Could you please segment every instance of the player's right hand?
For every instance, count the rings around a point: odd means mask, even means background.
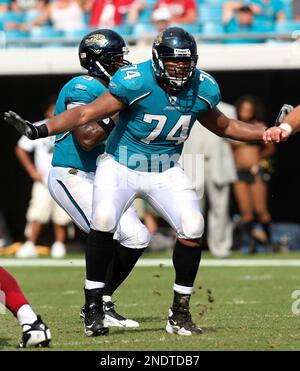
[[[263,140],[265,144],[272,143],[277,143],[285,141],[290,137],[290,134],[285,130],[279,127],[275,126],[273,126],[266,130],[263,135]]]
[[[30,139],[35,139],[36,133],[36,129],[33,124],[26,120],[25,120],[20,116],[16,113],[12,111],[9,111],[4,113],[4,121],[15,128],[20,134],[24,135]]]

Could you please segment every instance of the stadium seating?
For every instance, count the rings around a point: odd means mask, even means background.
[[[5,22],[27,23],[36,17],[36,10],[23,13],[8,12],[0,14],[0,31],[4,29],[7,45],[17,39],[27,39],[26,45],[35,45],[37,40],[41,41],[57,38],[62,46],[68,45],[73,45],[70,40],[74,40],[74,45],[78,43],[81,37],[90,30],[88,26],[89,14],[85,13],[85,17],[87,28],[65,33],[60,33],[55,30],[49,25],[32,30],[29,34],[15,30],[5,30]],[[205,42],[211,42],[213,38],[219,42],[227,42],[226,31],[222,24],[222,16],[223,6],[226,0],[196,0],[198,8],[198,16],[196,24],[186,24],[180,25],[193,34],[196,38],[198,37]],[[288,34],[292,34],[293,31],[300,29],[300,24],[293,20],[292,7],[292,0],[282,0],[287,18],[287,22],[278,22],[272,23],[255,21],[255,24],[250,33],[254,35],[249,39],[237,38],[235,42],[257,42],[254,33],[259,33],[264,38],[259,41],[269,40],[269,38],[281,40],[284,38],[287,40]],[[147,0],[148,7],[141,12],[138,22],[133,25],[126,24],[126,17],[123,17],[123,24],[113,28],[132,43],[138,40],[143,35],[155,37],[156,31],[151,22],[151,16],[156,0]]]

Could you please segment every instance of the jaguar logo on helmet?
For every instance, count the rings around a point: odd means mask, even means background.
[[[158,45],[162,43],[162,34],[159,34],[156,38],[154,42],[154,45]]]
[[[87,46],[91,46],[95,45],[95,47],[93,49],[95,53],[100,53],[101,51],[102,50],[96,48],[99,47],[101,48],[106,47],[104,46],[108,45],[109,41],[104,35],[100,34],[93,34],[95,35],[91,35],[90,37],[86,39],[86,44]]]

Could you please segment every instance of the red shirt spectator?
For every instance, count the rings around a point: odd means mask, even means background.
[[[95,27],[109,26],[120,25],[122,22],[122,18],[125,14],[129,19],[130,17],[130,13],[137,13],[131,16],[132,17],[134,22],[138,16],[138,12],[143,9],[147,6],[143,1],[137,0],[95,0],[92,5],[91,11],[90,22],[90,26]],[[131,19],[127,20],[131,23]]]
[[[160,7],[168,7],[169,10],[171,14],[171,22],[174,23],[193,23],[196,21],[197,15],[197,8],[195,0],[157,0],[157,3],[155,5],[154,10]]]

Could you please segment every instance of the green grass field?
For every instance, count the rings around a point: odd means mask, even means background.
[[[300,267],[204,267],[200,268],[191,303],[191,309],[195,322],[203,327],[205,334],[195,337],[182,337],[166,334],[165,329],[168,308],[172,300],[173,269],[169,267],[136,267],[131,276],[114,297],[119,312],[140,322],[139,329],[128,329],[112,328],[108,336],[88,339],[83,333],[83,327],[78,315],[83,301],[83,287],[84,267],[9,267],[8,270],[15,275],[35,310],[40,313],[51,329],[53,338],[51,350],[97,350],[101,351],[116,350],[172,350],[176,351],[205,350],[300,350],[300,316],[292,314],[292,292],[300,288]],[[0,316],[0,350],[13,350],[21,334],[16,319],[8,312]],[[288,255],[289,258],[299,258],[299,254]]]

